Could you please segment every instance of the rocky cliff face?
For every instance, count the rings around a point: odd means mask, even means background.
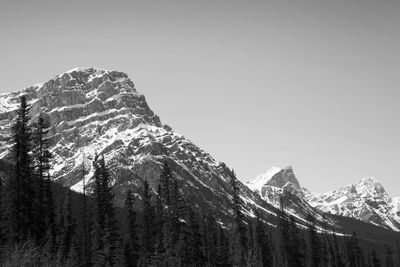
[[[322,194],[315,194],[306,189],[301,187],[291,167],[288,167],[279,171],[274,167],[264,175],[256,177],[254,181],[247,183],[250,189],[260,194],[262,198],[277,207],[279,206],[281,200],[289,199],[290,205],[289,209],[292,209],[294,213],[301,214],[305,210],[312,214],[312,207],[318,210],[316,214],[326,213],[349,217],[376,225],[385,228],[397,231],[400,231],[400,203],[399,198],[393,198],[388,195],[382,185],[374,178],[364,178],[359,183],[349,185],[343,188]],[[297,201],[292,201],[294,196],[297,197]]]
[[[55,180],[80,192],[84,181],[89,184],[93,172],[91,163],[96,153],[104,156],[111,170],[117,198],[119,204],[128,188],[137,190],[143,179],[148,180],[153,188],[157,186],[163,162],[167,161],[181,184],[183,193],[194,203],[205,211],[213,212],[220,218],[230,218],[230,187],[228,182],[231,172],[225,164],[217,161],[182,135],[174,132],[169,126],[162,124],[159,118],[148,106],[144,96],[138,92],[125,73],[88,68],[71,70],[58,76],[43,84],[36,85],[18,92],[0,95],[0,158],[8,158],[8,147],[7,140],[10,133],[10,128],[21,95],[26,95],[31,106],[32,122],[42,113],[45,119],[51,125],[49,130],[51,150],[54,155],[54,163],[53,176]],[[247,215],[252,215],[252,208],[256,206],[267,214],[273,213],[270,206],[241,183],[242,198],[247,205],[244,211]],[[82,168],[86,170],[87,175],[83,176]]]
[[[273,175],[269,181],[267,181],[266,185],[275,187],[282,188],[286,186],[289,186],[301,191],[300,185],[295,175],[291,166],[290,166],[283,169],[274,175]]]

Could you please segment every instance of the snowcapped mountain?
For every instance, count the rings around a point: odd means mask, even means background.
[[[308,194],[307,199],[311,205],[323,211],[344,216],[351,217],[393,230],[400,231],[399,200],[398,198],[393,198],[388,195],[382,185],[374,178],[363,178],[359,183],[349,185],[340,189],[325,193],[321,195],[315,194]]]
[[[257,177],[252,181],[245,183],[249,188],[255,192],[259,193],[261,197],[273,205],[279,208],[282,194],[286,193],[290,193],[299,197],[303,197],[304,193],[294,173],[293,168],[289,166],[283,169],[275,167],[270,168],[266,173]]]
[[[20,96],[25,94],[31,106],[32,122],[41,112],[50,125],[49,131],[51,148],[54,158],[53,176],[56,181],[77,191],[81,191],[83,182],[90,184],[93,168],[91,163],[96,153],[104,156],[111,170],[117,199],[120,203],[128,188],[138,190],[142,180],[147,179],[154,190],[156,189],[163,162],[167,161],[181,184],[183,193],[205,212],[212,212],[219,218],[231,218],[230,191],[229,179],[232,174],[230,169],[223,163],[217,161],[182,135],[175,132],[169,126],[162,123],[159,118],[148,106],[144,96],[136,90],[133,83],[125,73],[91,68],[72,69],[57,76],[45,83],[32,86],[21,91],[0,95],[0,158],[8,159],[8,139],[10,135],[10,126],[15,115]],[[274,209],[241,183],[242,198],[246,204],[245,213],[251,217],[254,206],[263,211],[266,215],[275,213]],[[82,173],[83,166],[86,171],[85,180]]]
[[[265,174],[257,176],[254,180],[246,183],[249,188],[261,196],[261,198],[279,209],[283,205],[287,213],[298,218],[306,218],[309,214],[321,222],[333,225],[338,223],[324,215],[324,212],[315,208],[309,204],[305,197],[305,189],[302,188],[294,173],[293,168],[289,166],[283,169],[275,167],[270,168]]]
[[[264,174],[262,174],[258,176],[252,181],[247,182],[246,184],[251,190],[261,192],[262,187],[277,173],[281,171],[281,169],[276,167],[272,167]]]
[[[397,231],[400,231],[400,198],[393,198],[388,195],[382,185],[374,178],[364,178],[359,183],[349,185],[338,190],[331,191],[324,194],[314,194],[305,188],[301,187],[291,167],[280,169],[273,166],[265,175],[261,175],[255,178],[254,181],[247,183],[248,187],[252,190],[260,194],[263,199],[277,207],[280,205],[280,201],[288,192],[298,197],[298,203],[302,203],[301,209],[307,209],[308,205],[317,209],[321,212],[349,217],[385,228]]]

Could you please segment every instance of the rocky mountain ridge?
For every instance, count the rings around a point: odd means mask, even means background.
[[[388,195],[382,185],[373,177],[364,178],[358,183],[349,185],[338,190],[331,191],[323,194],[316,194],[311,192],[305,188],[301,187],[293,171],[292,167],[281,169],[273,167],[264,175],[258,176],[251,182],[247,183],[248,187],[254,191],[259,193],[265,200],[276,206],[280,205],[279,200],[284,193],[289,191],[294,194],[314,208],[326,213],[353,218],[395,231],[400,231],[400,205],[399,198],[395,198]],[[261,181],[260,177],[264,177]]]

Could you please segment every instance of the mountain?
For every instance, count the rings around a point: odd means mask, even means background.
[[[205,212],[212,212],[218,219],[227,221],[231,220],[230,189],[229,180],[232,174],[231,170],[223,163],[219,162],[182,135],[175,132],[167,125],[162,123],[159,118],[148,106],[144,96],[137,91],[133,83],[125,73],[91,68],[80,68],[71,70],[57,76],[45,83],[32,86],[20,91],[0,95],[0,159],[8,159],[10,129],[21,95],[25,95],[31,106],[31,122],[41,114],[49,124],[49,139],[54,159],[54,166],[52,176],[54,180],[77,191],[82,191],[84,182],[90,185],[93,172],[92,161],[96,154],[105,157],[111,171],[117,202],[121,203],[127,189],[139,190],[143,179],[148,180],[152,188],[156,190],[164,161],[166,161],[178,179],[185,196]],[[241,198],[246,203],[244,213],[249,216],[253,215],[252,207],[257,207],[267,216],[276,214],[276,210],[240,182]],[[83,169],[87,172],[83,178]]]
[[[152,189],[156,190],[164,161],[168,162],[170,167],[180,184],[183,195],[204,213],[211,213],[221,223],[228,224],[232,222],[231,198],[229,180],[233,174],[230,168],[215,159],[184,136],[174,131],[159,118],[149,107],[144,96],[137,91],[132,81],[125,73],[91,68],[78,68],[58,75],[47,82],[29,87],[22,90],[0,95],[0,162],[7,162],[10,156],[8,152],[9,146],[10,129],[16,114],[20,96],[25,95],[31,107],[31,124],[41,114],[49,124],[49,140],[54,157],[53,180],[78,192],[82,191],[83,183],[88,184],[90,190],[93,169],[92,162],[96,154],[104,157],[112,175],[117,204],[121,204],[127,190],[138,191],[144,179],[148,181]],[[378,231],[369,224],[363,224],[356,220],[326,213],[312,206],[306,199],[307,193],[300,185],[292,168],[280,169],[276,168],[253,183],[253,190],[239,182],[240,196],[244,203],[243,213],[248,217],[254,216],[253,209],[258,209],[265,221],[276,226],[281,201],[289,214],[295,217],[298,225],[308,226],[307,215],[314,215],[320,230],[324,228],[339,234],[350,234],[357,227],[363,230],[364,235],[370,239],[375,238],[368,233],[378,232],[388,240],[394,237],[388,232]]]
[[[371,223],[375,225],[398,231],[400,231],[400,218],[398,198],[393,198],[389,196],[381,184],[374,178],[363,178],[359,183],[349,185],[340,189],[325,193],[321,195],[313,194],[309,194],[307,198],[310,204],[322,211],[354,218]]]
[[[276,167],[272,167],[264,174],[258,176],[252,181],[247,182],[246,185],[252,190],[261,192],[262,187],[277,173],[281,171],[281,169]]]
[[[400,198],[393,198],[388,195],[382,185],[374,178],[364,178],[359,183],[349,185],[338,190],[331,191],[324,194],[314,194],[305,188],[301,187],[293,171],[292,167],[288,167],[284,169],[273,167],[264,174],[257,177],[251,182],[246,184],[250,189],[260,194],[262,198],[277,207],[280,205],[281,198],[289,192],[297,196],[299,203],[303,203],[301,208],[303,209],[308,206],[314,207],[321,212],[348,217],[373,224],[380,227],[397,231],[400,231]]]
[[[260,197],[278,209],[280,209],[282,205],[290,215],[301,218],[307,218],[308,215],[311,215],[318,220],[325,224],[336,225],[340,223],[325,215],[325,212],[315,208],[309,203],[305,197],[305,189],[301,188],[300,184],[295,175],[292,167],[289,166],[283,169],[275,167],[270,168],[266,173],[258,176],[252,181],[245,183],[249,188],[261,196]]]

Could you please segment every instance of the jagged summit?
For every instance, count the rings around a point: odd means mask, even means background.
[[[109,141],[119,136],[120,142],[130,137],[123,134],[142,124],[148,127],[163,127],[161,121],[148,106],[144,97],[136,91],[133,83],[125,73],[92,68],[79,68],[62,73],[40,86],[29,87],[21,91],[7,94],[0,96],[0,141],[3,145],[0,149],[0,157],[4,157],[7,150],[6,138],[9,134],[9,125],[14,116],[21,95],[25,95],[31,106],[31,116],[33,121],[41,113],[51,126],[49,130],[51,136],[50,140],[54,148],[56,164],[55,173],[66,169],[64,162],[68,162],[70,156],[72,161],[84,150],[90,158],[95,149],[99,153]],[[113,133],[115,126],[118,130]],[[77,164],[71,162],[69,166]]]
[[[292,167],[288,166],[277,173],[266,183],[266,185],[273,186],[280,188],[282,188],[288,183],[292,184],[297,189],[301,190],[300,184],[295,175]]]
[[[57,76],[61,76],[66,73],[79,72],[110,72],[110,70],[106,70],[101,68],[89,67],[75,67]]]
[[[386,194],[386,192],[384,188],[376,178],[372,177],[366,177],[368,178],[364,178],[356,185],[357,191],[362,191],[367,192],[372,194],[375,193],[382,194]]]
[[[288,166],[283,169],[276,167],[272,167],[264,174],[259,175],[253,180],[246,183],[249,188],[254,191],[262,192],[262,188],[266,186],[271,186],[279,188],[290,187],[297,188],[295,189],[301,190],[300,184],[297,179],[294,173],[292,166]]]
[[[313,206],[323,211],[344,216],[351,217],[390,229],[400,231],[399,205],[397,199],[389,196],[383,187],[375,177],[368,177],[360,180],[358,183],[349,185],[340,189],[332,191],[319,195],[313,194],[315,195],[309,194],[306,196],[309,203]]]
[[[276,174],[282,170],[281,168],[275,167],[271,167],[267,172],[258,176],[253,180],[246,183],[249,188],[255,191],[257,191],[261,192],[262,187],[267,184],[268,181]]]

